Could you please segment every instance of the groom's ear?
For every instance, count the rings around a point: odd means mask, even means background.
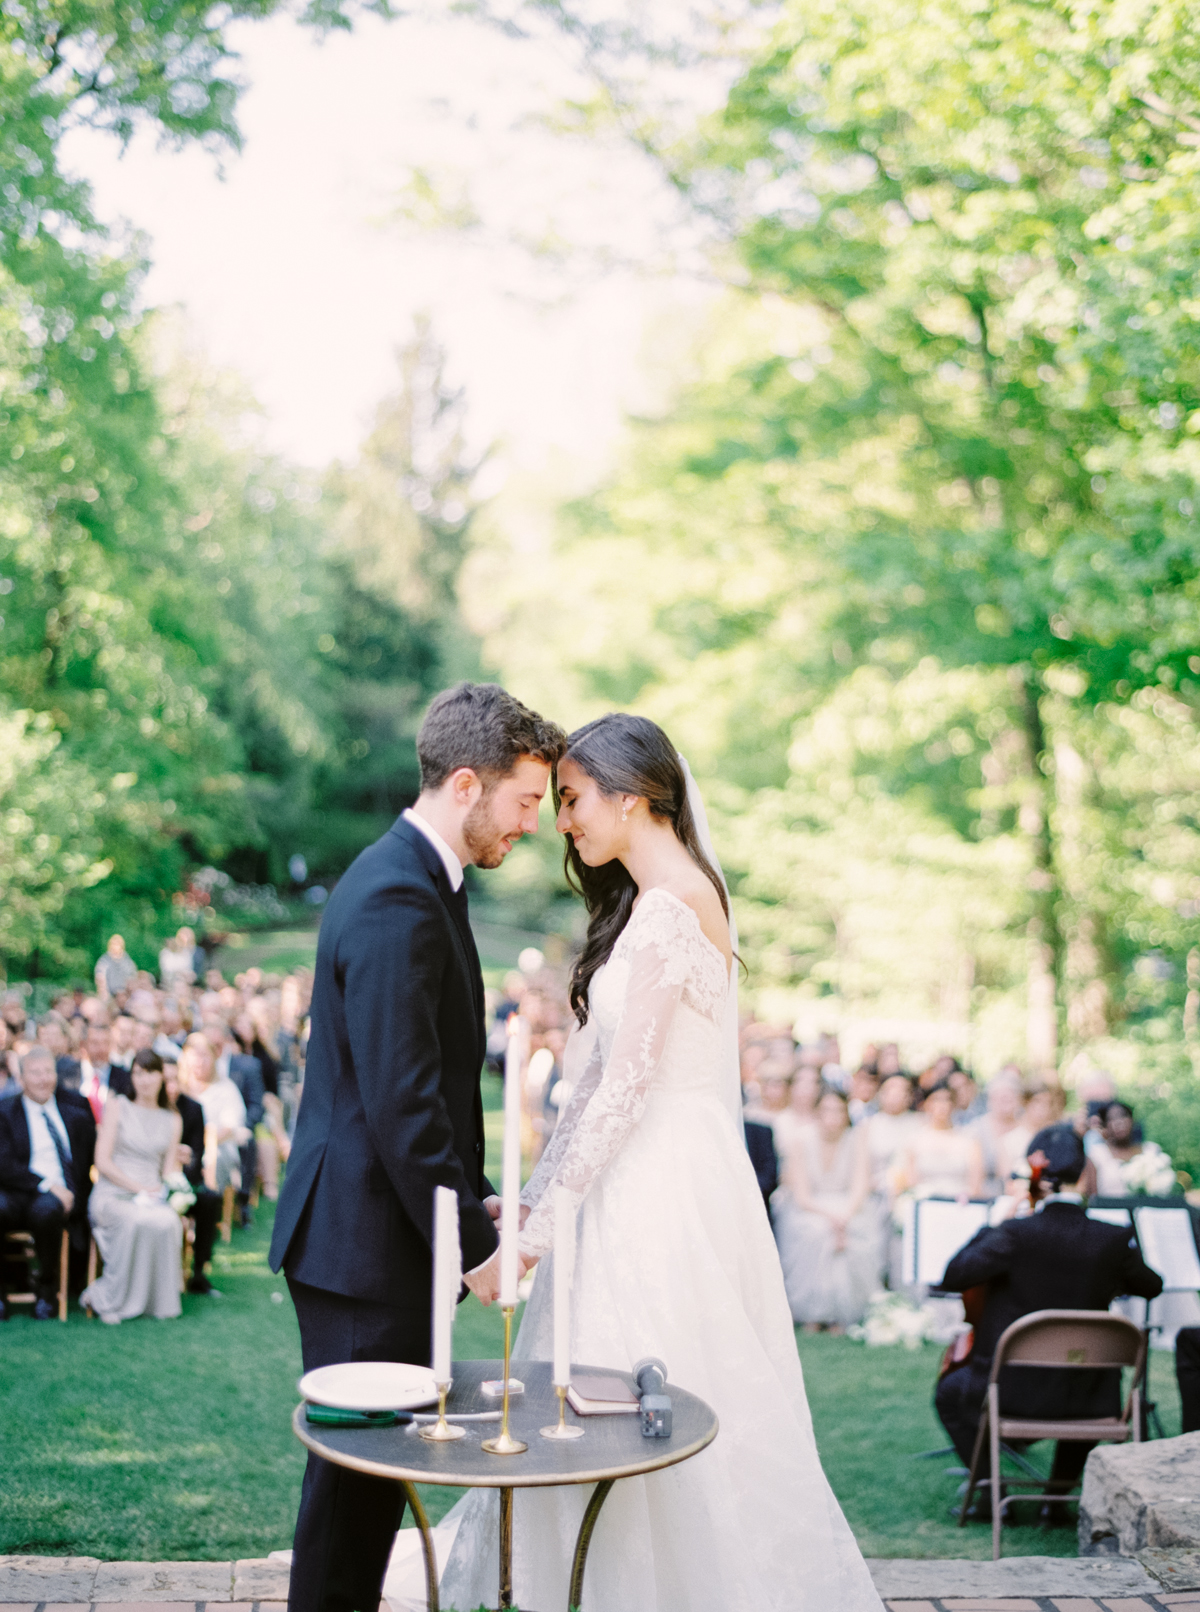
[[[456,769],[445,782],[445,787],[455,805],[464,809],[471,807],[479,799],[483,792],[483,785],[475,769],[464,766]]]

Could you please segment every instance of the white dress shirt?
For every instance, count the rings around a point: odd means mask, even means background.
[[[70,1141],[53,1096],[43,1105],[35,1104],[27,1094],[23,1094],[22,1101],[30,1136],[30,1171],[41,1178],[41,1191],[56,1187],[67,1190],[59,1156],[47,1126],[54,1126],[67,1153],[70,1157]]]
[[[463,883],[464,877],[463,865],[452,849],[429,823],[410,808],[403,811],[402,816],[423,835],[436,850],[444,866],[453,891],[457,891]]]

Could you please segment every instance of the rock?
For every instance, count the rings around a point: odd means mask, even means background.
[[[1168,1439],[1129,1445],[1100,1445],[1090,1453],[1085,1470],[1079,1512],[1079,1552],[1081,1556],[1116,1554],[1132,1556],[1148,1548],[1200,1548],[1200,1432]]]
[[[1200,1551],[1181,1549],[1165,1549],[1151,1548],[1138,1553],[1138,1561],[1169,1591],[1200,1590]]]
[[[1098,1596],[1119,1597],[1155,1592],[1158,1582],[1137,1562],[1116,1557],[1087,1560],[1046,1557],[1007,1557],[998,1561],[957,1559],[870,1559],[868,1564],[876,1590],[883,1600],[929,1602],[948,1597],[966,1597],[974,1599],[1057,1597],[1081,1599]]]

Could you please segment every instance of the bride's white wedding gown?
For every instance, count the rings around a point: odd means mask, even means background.
[[[882,1602],[820,1466],[777,1252],[751,1164],[721,1091],[722,1023],[730,982],[724,958],[705,936],[691,907],[655,888],[642,897],[608,960],[591,981],[589,1022],[568,1044],[575,1084],[570,1102],[522,1198],[533,1207],[521,1243],[532,1254],[550,1249],[554,1184],[564,1185],[578,1200],[578,1250],[572,1302],[572,1360],[628,1370],[640,1356],[660,1356],[674,1381],[711,1403],[721,1430],[709,1448],[679,1466],[616,1484],[601,1512],[585,1570],[584,1605],[612,1612],[879,1612]],[[518,1605],[548,1612],[566,1605],[573,1545],[589,1487],[515,1491],[513,1592]],[[476,1490],[455,1508],[461,1524],[442,1581],[442,1605],[463,1612],[495,1604],[498,1580],[496,1491]],[[514,1349],[514,1358],[550,1360],[552,1353],[552,1256],[543,1259]]]

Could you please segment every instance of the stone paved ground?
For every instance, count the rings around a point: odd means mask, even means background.
[[[1200,1559],[1194,1553],[1147,1552],[1145,1559],[1158,1576],[1152,1576],[1141,1562],[1129,1559],[1009,1558],[999,1562],[878,1560],[869,1565],[889,1612],[1200,1612]],[[286,1612],[289,1566],[274,1560],[227,1562],[103,1563],[94,1558],[0,1557],[0,1612]],[[1188,1574],[1182,1585],[1173,1574]],[[385,1602],[378,1612],[390,1612]]]
[[[1142,1595],[1093,1598],[1088,1596],[996,1598],[889,1599],[885,1603],[890,1612],[1158,1612],[1162,1609],[1200,1609],[1200,1593],[1184,1594]]]

